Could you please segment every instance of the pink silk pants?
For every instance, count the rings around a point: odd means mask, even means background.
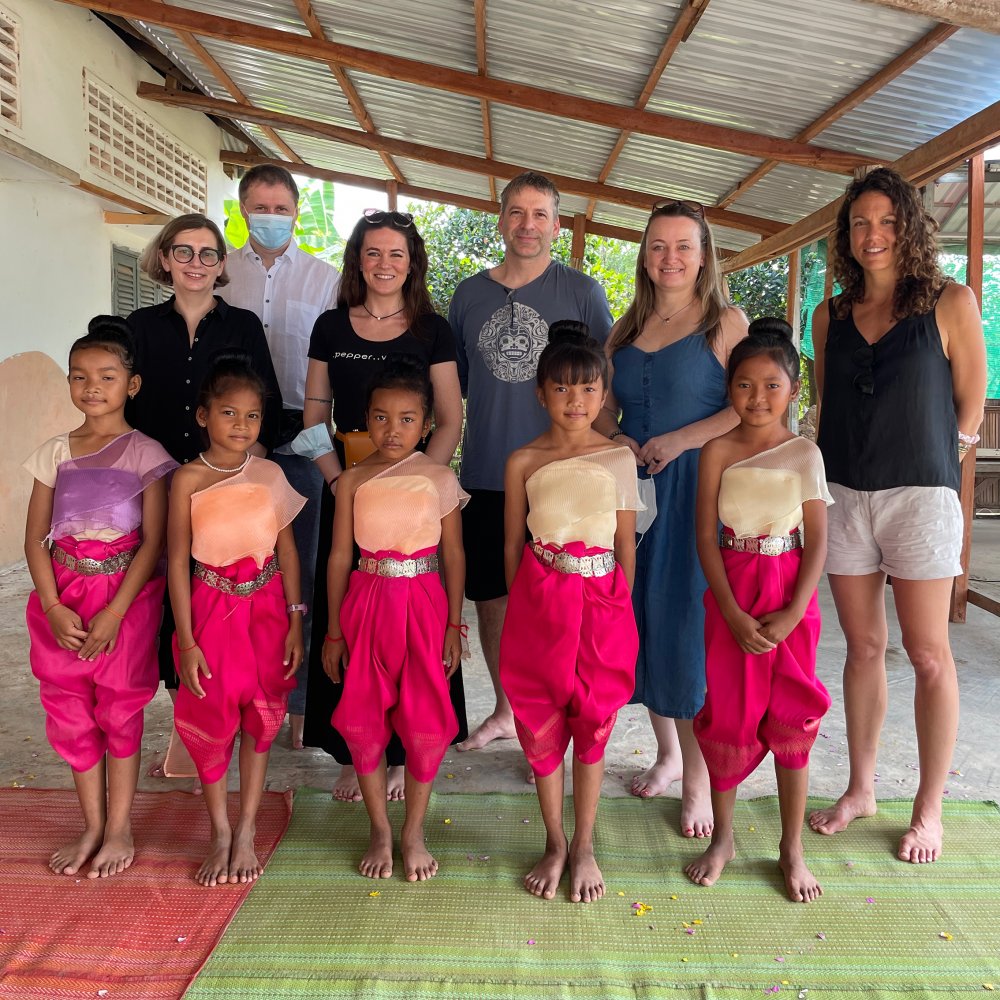
[[[46,733],[52,747],[76,771],[87,771],[99,762],[106,752],[123,759],[140,751],[144,708],[155,695],[158,683],[156,641],[166,580],[161,577],[148,581],[131,604],[121,624],[114,652],[99,654],[94,661],[81,660],[76,651],[61,649],[53,636],[36,591],[29,596],[26,613],[32,672],[40,683],[40,698],[46,713]],[[86,630],[91,620],[112,600],[124,579],[125,571],[112,575],[82,576],[53,561],[53,569],[61,603],[78,613]],[[136,547],[141,542],[137,531],[109,543],[90,539],[78,540],[69,536],[59,539],[58,546],[74,557],[102,560]]]
[[[412,577],[386,577],[354,570],[341,611],[340,622],[349,657],[341,700],[331,716],[331,724],[344,736],[358,774],[369,774],[379,767],[393,730],[398,734],[405,749],[407,770],[418,782],[432,782],[450,742],[458,732],[458,722],[450,700],[449,685],[442,659],[448,611],[447,598],[437,572]],[[394,551],[362,552],[362,557],[405,559],[434,554],[433,548],[406,555]]]
[[[576,759],[588,765],[601,760],[620,708],[626,704],[634,691],[638,636],[629,590],[620,566],[604,577],[586,578],[577,574],[566,574],[541,564],[527,545],[511,590],[500,645],[500,680],[514,712],[517,735],[530,765],[537,776],[549,775],[561,764],[572,737]],[[588,555],[602,552],[575,541],[562,547],[573,556]]]
[[[694,730],[708,767],[712,788],[720,792],[734,787],[755,770],[770,749],[777,764],[788,769],[805,768],[821,719],[830,707],[829,693],[815,675],[816,650],[821,626],[817,595],[813,594],[803,619],[773,651],[755,655],[744,653],[734,639],[709,588],[705,595],[706,619],[705,623],[707,692],[704,706],[694,718]],[[801,549],[773,556],[722,549],[722,556],[730,586],[739,606],[754,617],[785,608],[792,600],[801,561]]]
[[[193,636],[201,649],[213,676],[199,678],[206,697],[200,699],[181,683],[175,705],[175,727],[196,766],[202,783],[211,784],[224,777],[232,756],[235,738],[239,731],[253,740],[257,753],[267,753],[283,721],[289,692],[295,688],[295,678],[285,680],[284,650],[289,624],[281,575],[277,572],[266,585],[246,598],[227,594],[193,577],[191,591]],[[255,579],[259,571],[253,558],[247,557],[227,567],[209,567],[237,584]],[[180,664],[176,633],[173,640],[175,666]]]

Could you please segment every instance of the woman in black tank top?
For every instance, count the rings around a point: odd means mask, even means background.
[[[960,508],[957,502],[961,464],[982,421],[987,367],[979,309],[972,290],[947,280],[938,268],[934,221],[926,213],[919,193],[893,170],[881,168],[850,184],[837,218],[833,268],[843,293],[818,307],[813,318],[816,381],[821,400],[819,437],[830,484],[842,507],[853,512],[850,524],[830,525],[830,552],[856,549],[858,557],[834,555],[828,563],[829,581],[848,648],[843,679],[850,764],[849,786],[834,806],[811,814],[811,829],[829,835],[843,830],[853,819],[875,814],[875,760],[887,703],[885,582],[889,567],[902,640],[916,675],[915,719],[921,769],[910,825],[900,840],[897,857],[915,864],[936,861],[942,849],[941,801],[957,734],[959,689],[948,637],[948,616],[953,577],[919,564],[922,550],[929,552],[938,533],[961,539]],[[920,508],[944,500],[948,512],[936,533],[918,525]],[[910,525],[904,515],[877,523],[877,511],[898,500],[917,513]],[[960,543],[949,546],[955,553],[940,565],[955,566]],[[898,555],[909,547],[911,563]]]

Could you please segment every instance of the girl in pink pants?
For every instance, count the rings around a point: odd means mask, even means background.
[[[371,825],[369,846],[358,867],[369,878],[388,878],[393,872],[393,835],[387,812],[384,754],[393,729],[406,750],[405,798],[406,815],[400,840],[406,880],[423,881],[436,875],[438,864],[425,847],[423,825],[434,777],[447,748],[459,729],[449,693],[449,680],[460,664],[465,565],[459,509],[468,499],[452,471],[415,450],[429,431],[434,398],[427,368],[407,355],[392,356],[369,386],[366,427],[377,451],[338,477],[333,543],[328,566],[329,627],[322,653],[324,670],[334,683],[343,683],[345,689],[331,720],[350,748]],[[357,571],[351,572],[355,540],[362,553]]]
[[[804,862],[801,834],[806,802],[808,755],[831,700],[814,672],[820,625],[816,588],[826,556],[826,504],[831,503],[819,451],[811,442],[790,434],[783,419],[799,388],[799,359],[785,321],[764,318],[751,324],[749,336],[734,348],[728,364],[729,396],[741,424],[705,446],[701,455],[697,509],[697,545],[710,590],[706,591],[706,700],[693,725],[710,774],[715,824],[711,846],[685,870],[695,884],[712,885],[735,854],[733,812],[738,784],[757,767],[770,749],[774,757],[782,819],[779,859],[789,899],[807,903],[823,891]]]

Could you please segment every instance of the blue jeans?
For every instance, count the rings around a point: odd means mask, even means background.
[[[298,455],[285,455],[272,453],[269,457],[281,468],[292,488],[307,499],[306,504],[293,522],[292,527],[300,564],[302,601],[311,607],[303,619],[304,657],[296,676],[296,689],[289,694],[288,711],[292,714],[303,715],[305,710],[312,618],[312,607],[319,529],[320,505],[323,491],[326,487],[322,474],[313,461]]]

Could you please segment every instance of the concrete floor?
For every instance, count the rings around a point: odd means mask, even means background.
[[[23,564],[0,572],[0,783],[4,787],[73,787],[70,771],[47,744],[36,684],[27,665],[27,642],[23,613],[31,582]],[[959,672],[962,703],[960,731],[947,793],[951,798],[996,800],[1000,795],[1000,757],[996,750],[994,726],[1000,713],[1000,671],[998,667],[998,619],[970,605],[966,624],[951,626],[952,641]],[[913,796],[917,782],[917,762],[912,717],[913,677],[894,624],[890,618],[889,680],[890,704],[880,752],[878,794],[885,798]],[[820,590],[825,627],[819,651],[819,672],[834,699],[812,757],[811,794],[833,798],[843,790],[847,777],[847,757],[840,677],[845,647],[825,581]],[[439,791],[532,791],[524,782],[526,769],[516,741],[504,741],[479,752],[447,754],[439,779]],[[609,750],[604,792],[610,796],[626,794],[632,775],[651,763],[656,750],[645,711],[630,705],[621,712]],[[268,774],[268,787],[274,791],[303,786],[331,787],[337,772],[336,764],[319,750],[291,751],[287,724],[276,742]],[[191,787],[191,781],[150,778],[145,773],[165,745],[170,728],[171,703],[162,689],[147,710],[141,789],[149,791]],[[1000,581],[1000,572],[1000,519],[975,522],[972,564],[974,586],[1000,599]],[[466,615],[472,626],[473,659],[464,666],[470,725],[482,719],[492,707],[492,692],[478,647],[471,607]],[[740,789],[746,797],[774,792],[773,770],[766,763]],[[680,796],[676,784],[670,794]]]

